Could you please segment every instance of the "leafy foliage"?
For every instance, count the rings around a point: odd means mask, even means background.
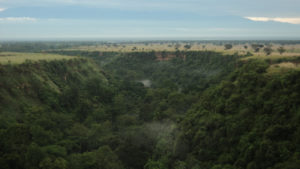
[[[233,45],[231,44],[225,44],[224,46],[226,51],[227,50],[232,49]]]
[[[164,169],[168,168],[181,169],[195,169],[199,168],[212,169],[233,169],[250,168],[261,169],[298,168],[300,164],[300,98],[300,72],[292,69],[284,73],[268,74],[267,70],[271,63],[267,61],[250,60],[240,61],[238,55],[223,55],[213,52],[191,52],[183,51],[158,53],[154,52],[108,53],[73,51],[60,51],[59,53],[77,56],[82,55],[90,59],[80,59],[28,62],[18,65],[0,65],[0,168],[21,169],[70,169],[100,168],[105,169]],[[145,79],[151,81],[151,85],[142,84]],[[164,60],[156,59],[163,54]]]

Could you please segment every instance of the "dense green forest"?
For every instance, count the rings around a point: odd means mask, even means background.
[[[292,69],[283,72],[267,73],[271,64],[288,61],[284,59],[274,60],[242,60],[240,55],[224,55],[219,53],[206,51],[200,52],[187,51],[167,52],[134,52],[130,53],[70,51],[55,51],[55,53],[81,56],[81,58],[67,60],[28,62],[18,65],[8,64],[0,66],[0,168],[13,169],[180,169],[298,169],[300,165],[300,71]],[[299,63],[299,58],[290,61]],[[164,59],[159,61],[158,56]]]

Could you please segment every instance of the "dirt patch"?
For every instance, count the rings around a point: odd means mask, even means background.
[[[157,60],[162,61],[167,61],[172,59],[176,57],[177,56],[173,53],[158,52],[155,53]]]

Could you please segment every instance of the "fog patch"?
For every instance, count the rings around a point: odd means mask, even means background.
[[[169,121],[165,122],[154,122],[145,124],[145,131],[146,133],[149,138],[156,141],[156,144],[154,150],[154,154],[158,155],[169,154],[173,154],[178,157],[183,156],[185,156],[188,150],[188,146],[186,142],[184,141],[182,137],[180,137],[177,125],[173,122]]]
[[[152,83],[151,80],[147,79],[142,80],[138,81],[138,82],[144,83],[142,84],[146,87],[151,87]]]
[[[148,136],[151,138],[155,139],[171,137],[172,135],[172,134],[176,128],[176,124],[172,122],[152,122],[154,123],[149,123],[145,124],[145,128]]]

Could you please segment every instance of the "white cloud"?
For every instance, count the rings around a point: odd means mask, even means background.
[[[296,24],[300,24],[300,18],[274,18],[274,21],[286,23]]]
[[[0,22],[6,21],[9,22],[34,22],[38,20],[36,18],[26,17],[6,17],[4,18],[0,18]]]
[[[245,18],[253,21],[257,21],[266,22],[271,21],[284,23],[295,24],[300,24],[300,18],[289,18],[273,17],[275,18],[267,17],[245,17]]]
[[[2,12],[6,10],[6,8],[0,8],[0,12]]]

